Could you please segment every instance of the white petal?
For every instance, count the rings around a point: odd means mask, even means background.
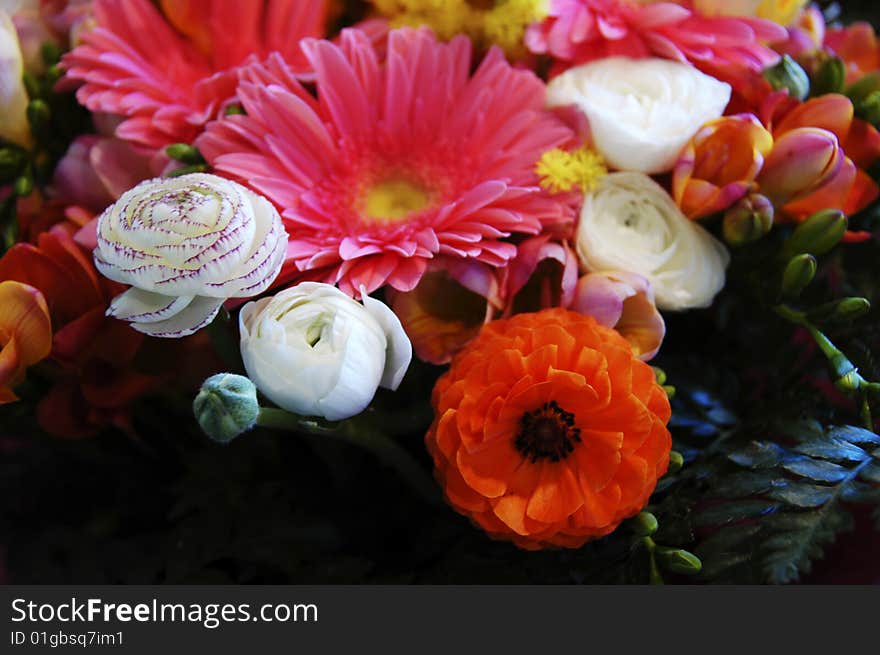
[[[206,297],[196,297],[187,307],[167,320],[151,323],[132,323],[133,328],[143,333],[151,336],[169,338],[178,338],[190,335],[209,324],[216,315],[225,300]]]
[[[187,307],[193,301],[193,296],[183,296],[173,297],[146,291],[136,288],[132,288],[114,298],[108,310],[106,315],[130,322],[151,323],[167,320]]]
[[[401,322],[394,312],[385,304],[367,295],[363,285],[360,290],[366,311],[377,321],[384,331],[387,341],[385,368],[379,386],[393,390],[397,389],[410,365],[412,357],[412,345],[402,326]]]

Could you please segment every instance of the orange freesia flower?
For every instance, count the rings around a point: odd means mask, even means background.
[[[47,304],[40,291],[26,284],[4,279],[0,284],[0,404],[11,402],[19,399],[11,389],[22,381],[26,368],[49,355],[52,343],[52,329]]]
[[[480,327],[488,321],[501,304],[499,284],[496,273],[484,264],[465,261],[440,259],[434,261],[415,288],[410,292],[387,291],[389,304],[400,319],[418,357],[424,361],[434,364],[444,364],[449,362],[454,354],[479,332]]]
[[[706,123],[693,138],[676,165],[673,177],[673,191],[676,202],[689,218],[696,219],[727,209],[753,189],[756,177],[773,145],[773,137],[752,114],[723,117]]]
[[[671,441],[666,425],[671,412],[666,394],[656,382],[651,368],[634,357],[629,343],[614,330],[599,325],[594,318],[555,307],[490,323],[453,360],[450,370],[437,381],[432,399],[436,417],[425,438],[435,464],[435,473],[453,507],[483,528],[492,538],[510,540],[524,549],[538,549],[550,546],[579,547],[588,540],[611,533],[622,520],[637,513],[645,505],[659,478],[667,470]]]
[[[851,100],[839,94],[829,94],[799,103],[781,94],[773,94],[767,98],[761,111],[764,121],[770,128],[774,138],[774,146],[758,179],[762,193],[772,198],[780,211],[778,216],[797,222],[821,209],[836,208],[850,214],[858,212],[878,197],[878,185],[863,171],[880,158],[880,133],[872,126],[854,116]]]

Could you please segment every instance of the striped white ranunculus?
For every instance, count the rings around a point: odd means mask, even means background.
[[[287,236],[279,214],[269,201],[235,182],[210,174],[196,173],[173,178],[160,178],[144,181],[126,192],[99,216],[94,259],[98,270],[107,277],[133,287],[111,301],[107,314],[130,322],[135,329],[152,336],[179,337],[188,335],[209,324],[227,298],[250,297],[265,291],[279,273],[285,255]]]

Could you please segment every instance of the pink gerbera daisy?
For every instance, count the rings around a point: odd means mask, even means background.
[[[164,15],[150,0],[94,0],[94,10],[97,27],[83,36],[83,44],[63,57],[68,78],[86,82],[77,92],[78,100],[91,110],[121,115],[128,118],[117,128],[117,136],[155,149],[176,142],[191,142],[207,121],[216,117],[224,105],[234,94],[236,78],[233,68],[252,56],[263,59],[271,52],[280,52],[296,71],[305,70],[306,62],[299,46],[300,39],[309,36],[323,36],[327,0],[269,0],[265,2],[220,0],[163,0]]]
[[[729,65],[758,71],[777,62],[780,56],[764,44],[787,39],[787,30],[772,21],[754,18],[701,16],[683,3],[661,2],[641,4],[632,0],[551,0],[549,15],[544,21],[529,28],[525,41],[531,51],[541,54],[548,53],[559,60],[576,64],[611,56],[626,56],[636,58],[655,56],[690,62],[698,66],[703,62],[710,62],[717,66]]]
[[[498,49],[491,50],[471,76],[471,43],[465,36],[440,44],[429,30],[398,29],[390,33],[384,65],[364,33],[358,30],[344,30],[339,45],[323,40],[305,40],[302,46],[316,75],[317,99],[304,90],[279,58],[242,69],[237,95],[247,113],[212,123],[196,144],[217,173],[230,175],[269,197],[280,209],[290,235],[288,257],[294,275],[334,283],[353,296],[363,284],[369,292],[387,283],[402,292],[414,288],[434,254],[473,259],[498,267],[516,255],[516,245],[502,239],[514,233],[538,234],[543,226],[573,219],[573,208],[549,196],[539,188],[534,165],[545,151],[570,143],[575,135],[563,122],[544,109],[545,86],[532,72],[511,68]]]

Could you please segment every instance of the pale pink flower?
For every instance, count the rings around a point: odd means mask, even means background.
[[[237,95],[247,113],[212,123],[196,143],[216,172],[238,179],[272,200],[280,208],[289,233],[288,268],[280,279],[305,276],[334,284],[353,296],[362,284],[369,293],[387,283],[401,292],[414,288],[436,254],[502,266],[517,254],[517,245],[504,239],[515,233],[536,235],[546,226],[573,220],[573,208],[547,195],[539,186],[534,165],[545,151],[571,143],[575,133],[544,107],[545,86],[532,72],[512,69],[498,49],[491,50],[471,75],[471,42],[463,36],[441,44],[428,29],[391,31],[384,64],[363,32],[345,29],[339,45],[327,41],[305,40],[302,46],[316,74],[317,100],[301,86],[279,58],[243,69]]]
[[[574,299],[569,308],[575,311],[592,316],[601,324],[614,328],[629,341],[636,356],[645,361],[652,359],[659,350],[665,335],[665,323],[655,304],[654,293],[648,280],[636,274],[624,272],[588,273],[578,280],[574,294]]]

